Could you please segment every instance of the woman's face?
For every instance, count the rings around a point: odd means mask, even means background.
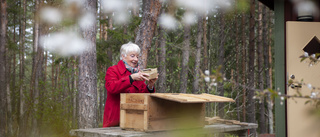
[[[126,56],[122,56],[122,59],[127,62],[129,66],[134,67],[136,67],[138,63],[138,59],[139,55],[137,52],[128,52]]]

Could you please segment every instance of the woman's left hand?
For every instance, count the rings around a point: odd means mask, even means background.
[[[148,87],[149,89],[153,89],[154,85],[158,78],[159,73],[156,78],[152,79],[151,78],[148,82]]]

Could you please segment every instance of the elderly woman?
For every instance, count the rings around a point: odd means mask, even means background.
[[[129,42],[129,43],[122,45],[120,51],[120,60],[117,65],[109,67],[106,73],[105,80],[106,82],[105,86],[107,90],[107,96],[104,113],[103,127],[118,126],[120,118],[120,93],[155,93],[154,85],[157,79],[158,78],[152,79],[145,78],[150,75],[144,73],[140,73],[138,63],[139,59],[140,49],[136,44]],[[149,81],[146,86],[145,81]]]

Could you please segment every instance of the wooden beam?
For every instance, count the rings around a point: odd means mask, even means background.
[[[125,104],[121,104],[120,107],[121,109],[125,110],[129,109],[136,110],[147,110],[147,104],[138,104],[129,103]]]
[[[275,45],[274,44],[275,52],[275,88],[276,92],[280,92],[282,94],[286,94],[286,75],[285,60],[286,56],[285,49],[285,1],[283,0],[278,0],[276,1],[275,2],[275,27],[274,32],[275,30],[275,35],[274,39]],[[280,104],[281,101],[280,98],[275,98],[275,126],[276,136],[286,137],[286,105],[284,101],[283,104]]]

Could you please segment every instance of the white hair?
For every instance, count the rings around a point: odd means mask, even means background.
[[[131,42],[130,42],[126,44],[124,44],[122,45],[120,51],[120,60],[122,60],[122,55],[126,57],[129,52],[138,52],[136,53],[140,54],[140,50],[139,46]]]

